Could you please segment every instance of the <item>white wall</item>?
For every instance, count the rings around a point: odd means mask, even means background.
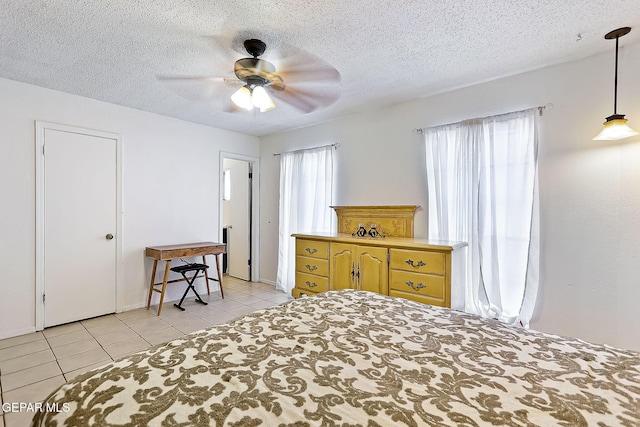
[[[272,153],[338,142],[336,175],[338,187],[334,205],[416,204],[427,207],[422,140],[412,129],[523,109],[552,103],[554,107],[545,112],[540,128],[539,177],[541,205],[541,284],[537,309],[531,328],[617,346],[640,350],[640,310],[636,307],[640,301],[640,137],[618,142],[597,142],[590,139],[601,130],[604,118],[613,113],[613,52],[581,60],[530,72],[392,107],[344,118],[320,125],[269,136],[261,141],[261,274],[265,280],[276,280],[278,222],[277,204],[279,160]],[[631,126],[640,130],[640,44],[620,47],[620,60],[618,112],[626,114]],[[416,213],[415,237],[427,237],[427,219],[425,210]]]
[[[0,338],[27,333],[35,329],[35,131],[34,120],[38,120],[118,133],[122,136],[123,154],[123,231],[122,235],[124,279],[118,291],[118,309],[128,309],[145,305],[152,262],[143,255],[145,246],[207,240],[221,241],[219,214],[219,160],[221,151],[253,156],[259,156],[259,138],[203,126],[4,79],[0,80],[0,211]],[[165,300],[178,299],[184,290],[183,286],[169,287]]]

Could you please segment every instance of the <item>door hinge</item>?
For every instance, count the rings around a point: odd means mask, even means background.
[[[248,265],[251,266],[251,261],[249,258],[248,263]]]
[[[42,301],[44,305],[46,299],[46,295],[47,294],[43,293]]]
[[[253,179],[252,178],[252,172],[249,172],[248,175],[249,180]]]
[[[46,145],[43,145],[42,148],[42,154],[45,155],[46,155]]]

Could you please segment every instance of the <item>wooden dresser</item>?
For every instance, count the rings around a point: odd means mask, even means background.
[[[296,283],[292,293],[295,298],[325,291],[349,288],[369,291],[408,299],[439,306],[451,307],[451,285],[461,280],[464,273],[464,242],[445,242],[413,238],[413,216],[417,206],[368,206],[346,207],[334,207],[338,215],[338,232],[327,234],[294,234],[296,241]],[[372,237],[369,232],[373,229],[385,237]],[[368,232],[362,237],[357,234],[361,226]]]

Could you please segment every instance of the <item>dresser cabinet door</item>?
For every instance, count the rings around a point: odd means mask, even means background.
[[[334,290],[345,289],[356,289],[355,272],[355,261],[356,263],[355,252],[356,246],[351,244],[335,243],[331,242],[329,251],[330,253],[330,289]]]
[[[388,266],[387,255],[388,251],[386,247],[358,246],[356,252],[357,256],[356,271],[356,279],[358,283],[357,289],[388,295]]]
[[[331,242],[330,247],[330,288],[334,290],[341,289],[359,289],[388,295],[388,272],[387,247],[362,246]]]

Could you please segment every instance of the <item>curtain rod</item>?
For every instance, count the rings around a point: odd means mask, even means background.
[[[533,107],[533,109],[537,109],[540,116],[542,116],[545,109],[549,109],[549,110],[553,108],[553,104],[552,103],[548,103],[543,106]],[[463,122],[463,121],[483,119],[484,118],[490,117],[492,116],[488,116],[486,117],[470,119],[466,119],[461,121],[445,124],[443,125],[431,126],[433,127],[448,126]],[[424,128],[415,128],[412,132],[422,135],[424,132]],[[515,112],[520,112],[529,110],[530,109],[527,109],[523,110],[517,111]],[[512,114],[510,113],[503,113],[506,114]]]
[[[334,144],[329,144],[321,146],[306,148],[280,153],[275,153],[272,155],[276,156],[280,156],[281,154],[296,153],[311,150],[322,148],[330,147],[337,148],[339,145],[339,143],[332,143]]]

